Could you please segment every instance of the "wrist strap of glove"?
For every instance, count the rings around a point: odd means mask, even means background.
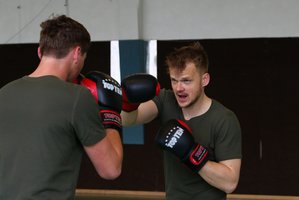
[[[208,160],[208,150],[204,147],[199,144],[197,144],[189,154],[183,160],[182,158],[182,162],[188,166],[190,168],[197,173],[205,165]]]
[[[102,119],[102,123],[105,129],[110,128],[116,129],[121,135],[122,130],[121,119],[121,117],[119,113],[108,109],[102,109],[104,110],[100,110],[100,114]]]

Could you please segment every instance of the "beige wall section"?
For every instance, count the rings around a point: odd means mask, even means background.
[[[55,14],[66,14],[80,21],[87,27],[91,34],[93,41],[101,41],[135,39],[141,39],[146,40],[155,39],[159,40],[180,39],[242,38],[263,37],[299,37],[299,0],[252,0],[248,1],[232,0],[131,0],[0,0],[0,44],[13,43],[28,43],[37,42],[40,22]]]

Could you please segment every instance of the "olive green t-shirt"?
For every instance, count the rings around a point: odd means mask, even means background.
[[[88,146],[96,143],[106,136],[98,112],[98,106],[95,100],[89,91],[84,87],[63,81],[54,76],[46,76],[35,78],[25,76],[8,84],[1,88],[0,93],[0,199],[10,200],[41,199],[51,199],[60,200],[73,199],[75,192],[83,150],[83,146]]]
[[[211,106],[207,112],[202,115],[193,118],[189,120],[185,120],[181,109],[178,105],[172,91],[168,90],[162,89],[157,97],[153,99],[157,107],[159,112],[158,116],[159,120],[162,124],[171,119],[180,119],[186,122],[192,130],[192,134],[196,142],[206,147],[209,152],[209,160],[217,162],[230,159],[237,159],[242,157],[241,150],[241,130],[239,122],[235,114],[217,101],[213,99]],[[218,200],[226,198],[226,194],[222,191],[210,185],[199,175],[192,171],[183,164],[172,154],[165,151],[164,154],[165,181],[166,199],[169,200]]]

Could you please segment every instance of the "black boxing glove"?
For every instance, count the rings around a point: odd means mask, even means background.
[[[149,74],[143,73],[135,73],[137,74],[130,75],[123,79],[121,84],[123,97],[122,100],[122,110],[127,111],[125,112],[130,112],[137,109],[140,104],[141,103],[150,100],[154,97],[159,94],[160,90],[160,85],[156,78],[153,76]]]
[[[208,160],[208,150],[200,144],[195,143],[190,127],[181,120],[172,119],[165,123],[159,130],[156,136],[155,140],[158,145],[163,149],[172,153],[178,157],[181,161],[192,170],[198,173],[201,168],[205,165]]]
[[[122,105],[122,96],[121,87],[119,83],[114,79],[110,76],[104,73],[97,71],[92,71],[85,75],[85,78],[82,79],[80,83],[83,86],[89,89],[97,101],[100,108],[100,114],[102,118],[103,126],[106,128],[112,128],[116,129],[121,133],[122,127],[121,122],[121,118],[120,114]]]

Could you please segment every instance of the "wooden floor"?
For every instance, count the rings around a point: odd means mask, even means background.
[[[130,200],[165,200],[164,196],[165,196],[164,192],[159,192],[137,191],[132,191],[110,190],[95,190],[77,189],[76,192],[76,196],[75,200]],[[299,200],[299,196],[278,196],[266,195],[234,194],[229,194],[227,199],[230,200]]]

